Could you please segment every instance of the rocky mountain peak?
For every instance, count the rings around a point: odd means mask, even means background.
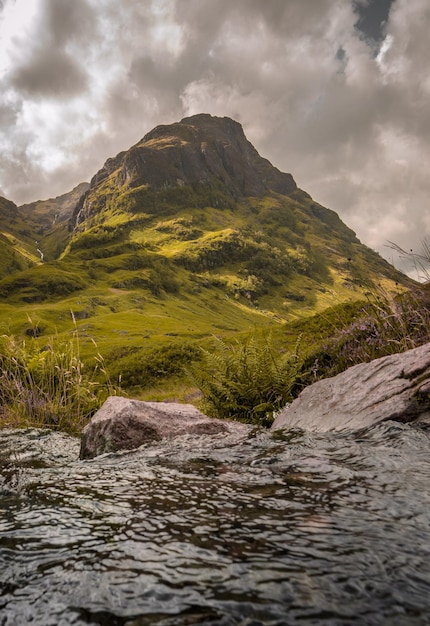
[[[296,190],[296,184],[291,175],[280,171],[267,160],[261,157],[253,146],[246,138],[241,125],[228,117],[217,117],[206,114],[198,114],[169,125],[161,125],[154,128],[129,150],[119,153],[116,157],[108,159],[101,170],[93,177],[87,198],[77,208],[76,217],[78,222],[90,214],[89,205],[91,193],[96,192],[103,182],[109,179],[111,186],[131,189],[143,186],[156,190],[205,183],[209,185],[215,183],[225,185],[226,190],[235,198],[246,196],[263,196],[269,191],[288,194]]]
[[[215,178],[223,182],[233,196],[259,196],[270,190],[288,194],[297,188],[291,175],[282,173],[259,155],[257,151],[246,138],[241,125],[228,117],[215,117],[208,114],[199,114],[170,125],[158,126],[147,134],[143,139],[125,154],[122,164],[123,182],[132,186],[148,184],[154,187],[161,187],[208,182]]]
[[[168,125],[159,125],[145,135],[141,143],[147,143],[152,141],[175,136],[179,139],[186,142],[199,142],[207,140],[211,137],[216,139],[219,142],[228,143],[248,143],[244,134],[241,124],[230,118],[226,117],[218,117],[203,113],[184,118],[179,122]]]

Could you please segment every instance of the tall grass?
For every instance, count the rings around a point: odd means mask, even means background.
[[[430,341],[430,302],[425,291],[418,289],[394,296],[388,293],[381,291],[370,296],[367,303],[353,321],[344,325],[339,321],[338,327],[331,336],[322,341],[308,355],[301,365],[301,373],[296,382],[297,390],[317,380],[338,374],[351,366],[391,354],[399,353],[416,347]]]
[[[25,427],[47,427],[77,434],[108,396],[117,393],[104,366],[104,361],[95,344],[95,355],[91,367],[81,360],[79,335],[76,327],[70,340],[61,342],[51,337],[42,348],[37,338],[23,339],[5,335],[0,337],[0,418],[2,426]]]
[[[422,241],[422,248],[421,252],[417,253],[412,250],[407,251],[394,242],[388,242],[388,247],[397,252],[400,257],[411,262],[419,281],[424,282],[428,282],[430,279],[430,242],[427,238]]]

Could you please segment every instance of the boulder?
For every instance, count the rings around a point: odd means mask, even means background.
[[[243,424],[235,423],[207,417],[190,404],[154,402],[145,402],[121,397],[113,396],[108,398],[102,406],[83,429],[81,437],[80,459],[89,459],[104,453],[135,449],[145,443],[186,434],[211,435],[222,433],[229,433],[233,430],[244,428]]]
[[[430,424],[430,342],[424,345],[406,352],[387,356],[354,366],[334,377],[319,381],[304,389],[295,401],[279,414],[272,426],[272,430],[295,427],[317,432],[361,429],[388,420],[403,422],[418,422]]]

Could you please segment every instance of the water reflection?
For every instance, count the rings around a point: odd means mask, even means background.
[[[184,437],[177,441],[146,446],[137,452],[107,455],[91,461],[77,461],[79,441],[47,431],[0,431],[0,626],[35,624],[46,626],[94,624],[120,626],[210,624],[219,626],[296,625],[396,624],[402,626],[430,624],[430,486],[429,436],[425,430],[389,423],[352,435],[311,435],[298,430],[273,434],[253,432],[241,443],[230,436]]]

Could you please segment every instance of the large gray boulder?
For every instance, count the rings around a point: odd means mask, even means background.
[[[145,443],[186,434],[211,435],[241,430],[248,432],[245,425],[207,417],[190,404],[154,402],[144,402],[122,397],[110,396],[81,433],[80,459],[89,459],[104,453],[135,449]]]
[[[303,390],[296,400],[279,414],[272,426],[272,430],[295,427],[318,432],[365,428],[386,420],[430,423],[430,343],[403,353],[386,356],[367,363],[359,364],[334,377],[319,381]]]

